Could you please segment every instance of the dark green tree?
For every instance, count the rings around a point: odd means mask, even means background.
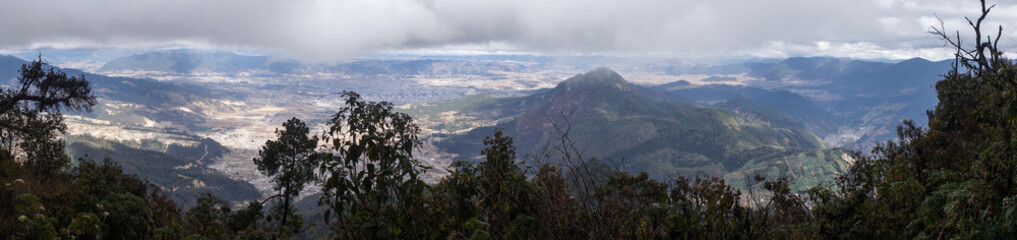
[[[366,102],[357,93],[347,91],[342,94],[346,104],[330,119],[328,131],[323,138],[331,144],[331,151],[325,155],[320,168],[326,179],[322,190],[323,195],[319,203],[329,207],[324,216],[343,237],[352,239],[375,238],[404,238],[408,236],[421,236],[426,225],[422,224],[424,220],[408,216],[416,215],[413,211],[419,205],[427,186],[419,177],[423,170],[413,155],[414,150],[419,144],[417,137],[419,129],[408,114],[394,112],[392,104],[385,102]]]
[[[282,228],[288,226],[288,218],[290,214],[290,205],[291,199],[298,196],[306,184],[314,180],[314,169],[318,166],[319,158],[315,152],[318,141],[317,136],[308,136],[309,130],[305,123],[294,117],[283,124],[283,130],[276,129],[277,140],[268,140],[259,152],[259,157],[253,159],[260,172],[272,178],[275,190],[280,191],[275,197],[283,197],[281,224]]]
[[[89,84],[83,76],[69,77],[63,71],[55,70],[42,60],[41,54],[38,59],[21,67],[17,85],[0,91],[0,163],[24,159],[24,164],[30,169],[37,172],[50,173],[61,170],[69,164],[70,159],[63,151],[64,143],[57,139],[58,134],[66,130],[61,112],[67,110],[90,110],[96,103]]]
[[[531,215],[535,194],[535,188],[532,183],[528,182],[524,173],[516,163],[516,154],[512,138],[504,134],[501,129],[497,129],[492,136],[487,137],[482,141],[486,147],[482,152],[487,160],[479,164],[480,175],[476,178],[480,181],[481,192],[480,197],[486,222],[491,225],[489,233],[496,236],[502,236],[508,238],[535,238],[536,229],[536,220]]]
[[[105,198],[98,202],[104,209],[108,213],[108,217],[104,219],[108,227],[107,237],[111,239],[139,239],[146,238],[154,228],[151,226],[154,222],[152,218],[152,214],[147,202],[142,198],[129,193],[108,194]]]
[[[231,232],[229,228],[229,218],[232,210],[228,207],[228,203],[208,193],[200,195],[196,200],[196,204],[186,211],[182,217],[185,221],[186,235],[190,237],[199,237],[219,239],[226,239]]]
[[[249,228],[253,228],[258,227],[257,223],[259,219],[263,218],[263,206],[260,202],[256,201],[252,201],[248,203],[246,208],[238,210],[234,214],[230,216],[230,226],[232,231],[237,232],[248,230]]]

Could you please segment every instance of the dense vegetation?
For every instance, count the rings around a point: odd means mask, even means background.
[[[357,93],[344,92],[345,103],[328,123],[329,129],[321,138],[327,147],[314,154],[300,154],[296,161],[313,155],[318,171],[294,171],[319,180],[322,194],[318,204],[326,208],[323,217],[330,230],[326,237],[354,239],[823,239],[1011,239],[1017,236],[1017,102],[1017,65],[1002,56],[991,36],[983,43],[979,25],[991,8],[982,4],[982,17],[972,22],[978,44],[971,51],[945,34],[940,34],[958,49],[955,68],[936,85],[940,103],[928,113],[928,128],[920,127],[907,120],[898,127],[899,140],[879,145],[870,155],[854,154],[855,162],[836,181],[801,192],[793,190],[791,179],[746,176],[747,187],[742,191],[720,178],[692,179],[682,177],[662,183],[644,173],[633,175],[614,169],[599,160],[581,158],[570,139],[563,137],[554,159],[538,156],[525,163],[517,162],[515,142],[503,130],[496,130],[481,142],[483,161],[454,163],[450,175],[436,184],[424,184],[418,177],[424,169],[413,156],[419,130],[408,115],[394,111],[392,104],[363,101]],[[305,228],[299,221],[280,227],[271,223],[281,216],[279,210],[266,210],[263,202],[250,202],[234,212],[227,202],[206,194],[198,197],[194,206],[183,212],[162,193],[108,161],[100,163],[82,161],[70,169],[51,159],[36,158],[31,147],[10,147],[0,160],[0,236],[11,239],[182,239],[253,239],[288,238]],[[44,112],[58,113],[60,107],[11,112],[13,108],[2,108],[6,115],[31,119]],[[294,143],[306,142],[306,127],[294,120],[279,137],[303,133]],[[56,138],[12,138],[16,144],[34,141],[51,144]],[[306,169],[299,164],[281,164],[276,172],[287,172],[289,167]],[[270,140],[262,154],[277,149],[295,149],[275,146]],[[58,123],[34,132],[53,133]],[[819,159],[838,152],[810,155]],[[4,122],[4,131],[18,130]],[[278,189],[289,195],[291,185]],[[13,99],[8,94],[0,103]]]

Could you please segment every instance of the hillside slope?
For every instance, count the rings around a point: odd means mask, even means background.
[[[192,136],[178,135],[183,138],[188,138],[194,145],[167,144],[154,140],[130,141],[118,141],[78,135],[66,137],[67,151],[74,159],[83,159],[95,161],[108,157],[122,167],[125,173],[136,175],[170,193],[170,197],[180,204],[186,206],[192,205],[199,195],[208,192],[228,201],[240,202],[258,199],[262,196],[255,187],[250,183],[233,179],[206,166],[230,151],[211,139],[203,139]]]
[[[793,150],[813,150],[823,148],[820,139],[799,124],[781,124],[771,119],[789,118],[776,111],[767,112],[764,118],[747,118],[729,110],[703,107],[680,101],[660,97],[642,87],[631,84],[615,72],[602,68],[569,78],[552,90],[524,97],[504,99],[505,105],[512,106],[518,115],[507,117],[497,125],[476,128],[463,134],[447,135],[444,140],[437,143],[439,147],[458,155],[457,159],[464,160],[479,159],[482,139],[499,128],[514,137],[519,156],[552,152],[560,138],[560,132],[567,129],[569,138],[575,141],[585,159],[597,158],[631,172],[647,172],[658,178],[677,175],[700,175],[719,176],[739,168],[754,157]],[[498,106],[497,99],[480,101],[489,106]],[[506,112],[496,107],[491,107],[479,112],[496,111]],[[459,111],[466,111],[472,106],[464,105]]]
[[[705,74],[714,78],[728,76],[742,76],[754,79],[743,83],[749,86],[724,85],[710,82],[700,85],[694,85],[686,81],[682,81],[661,85],[654,88],[682,95],[709,104],[725,101],[738,97],[744,97],[779,110],[803,122],[811,131],[824,138],[827,144],[866,151],[879,143],[896,138],[895,129],[902,120],[909,119],[920,125],[925,124],[925,111],[933,107],[937,102],[934,85],[950,68],[951,60],[933,62],[918,58],[893,63],[826,57],[793,57],[774,62],[751,62],[716,66],[664,65],[658,69],[672,75],[695,74]]]

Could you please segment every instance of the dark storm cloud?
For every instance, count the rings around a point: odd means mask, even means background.
[[[397,51],[422,49],[536,52],[550,54],[646,54],[684,57],[829,55],[853,57],[942,57],[949,53],[934,37],[925,33],[929,25],[938,24],[933,13],[943,18],[950,29],[964,30],[962,17],[976,15],[976,1],[932,0],[926,1],[878,0],[841,1],[789,0],[756,1],[646,0],[616,1],[594,0],[363,0],[327,1],[245,1],[233,0],[211,1],[137,1],[115,0],[67,1],[3,1],[0,15],[0,49],[23,50],[42,48],[163,48],[249,49],[280,52],[307,59],[334,60],[380,51]],[[1017,27],[1017,7],[1003,5],[992,16],[993,22]],[[1016,42],[1017,32],[1008,30],[1004,42]]]

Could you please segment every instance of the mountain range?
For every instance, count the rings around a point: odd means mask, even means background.
[[[412,114],[434,112],[433,107],[456,103],[454,109],[446,108],[442,110],[470,115],[503,118],[500,122],[492,126],[479,127],[462,134],[445,134],[437,146],[457,155],[457,160],[481,160],[482,139],[498,129],[513,137],[519,154],[560,164],[561,150],[563,137],[571,140],[564,146],[574,146],[573,161],[596,159],[629,172],[648,172],[653,177],[661,179],[679,176],[722,176],[734,179],[739,177],[727,174],[742,172],[747,167],[755,171],[774,175],[789,174],[784,166],[772,169],[755,167],[774,161],[790,162],[799,161],[798,154],[806,153],[814,155],[825,147],[820,139],[799,122],[781,112],[744,98],[729,102],[728,108],[705,106],[667,92],[659,91],[629,83],[617,73],[608,69],[602,68],[566,79],[553,89],[521,97],[495,99],[479,97],[475,103],[453,102],[406,108]],[[833,171],[828,176],[845,169],[844,160],[836,156],[832,158],[823,158],[814,164]]]
[[[474,75],[485,75],[491,71],[517,71],[528,66],[524,64],[515,64],[504,61],[476,61],[467,59],[443,58],[420,59],[396,56],[378,59],[357,59],[343,62],[329,63],[302,62],[293,59],[268,56],[248,56],[225,52],[207,52],[179,50],[175,51],[151,52],[135,54],[114,59],[101,66],[97,71],[102,72],[137,71],[150,71],[175,74],[210,73],[234,74],[248,72],[273,75],[290,74],[337,73],[363,75],[467,74]]]
[[[947,60],[935,62],[917,58],[891,63],[827,57],[794,57],[775,62],[751,62],[727,65],[694,67],[685,65],[656,66],[661,70],[673,75],[704,74],[719,76],[731,76],[740,75],[758,79],[748,84],[741,84],[737,82],[713,82],[697,85],[682,81],[656,86],[657,89],[672,92],[700,102],[715,103],[738,97],[745,97],[777,109],[802,121],[810,129],[831,145],[866,151],[879,143],[896,138],[895,128],[903,119],[912,119],[919,125],[925,125],[925,111],[932,108],[938,102],[934,86],[951,67],[951,61]]]

